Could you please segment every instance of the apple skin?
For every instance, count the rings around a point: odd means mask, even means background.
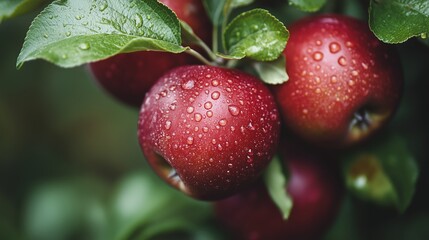
[[[158,175],[171,185],[192,197],[203,200],[213,200],[223,198],[236,192],[243,187],[255,181],[262,171],[270,161],[277,148],[280,128],[279,114],[274,98],[269,90],[259,79],[239,71],[209,66],[185,66],[174,69],[159,79],[147,94],[141,109],[138,126],[138,136],[142,150],[147,160]]]
[[[272,201],[262,181],[257,185],[229,198],[216,202],[214,206],[217,219],[234,235],[234,239],[253,240],[282,240],[286,239],[291,240],[309,240],[320,239],[330,226],[337,215],[344,191],[342,186],[338,168],[334,165],[332,161],[328,161],[297,151],[291,151],[287,146],[288,151],[284,151],[287,157],[283,159],[288,169],[289,175],[287,190],[293,201],[293,206],[288,220],[283,220],[280,211]],[[280,148],[284,150],[284,144],[280,144]]]
[[[116,55],[107,59],[95,62],[89,64],[89,69],[100,86],[117,99],[129,105],[136,107],[140,107],[143,101],[145,94],[156,81],[160,77],[166,72],[176,67],[184,65],[197,64],[201,63],[197,59],[190,55],[185,53],[177,54],[163,52],[149,51],[142,51]],[[211,23],[206,14],[203,6],[201,0],[158,0],[175,12],[178,18],[189,24],[198,36],[207,43],[211,43]]]
[[[315,145],[335,147],[343,147],[354,144],[370,136],[384,125],[391,118],[399,103],[402,92],[403,78],[399,58],[393,46],[382,43],[375,37],[369,29],[367,23],[346,16],[334,15],[321,15],[302,19],[289,27],[290,37],[283,54],[286,58],[286,69],[289,75],[289,81],[273,88],[285,125],[298,136]]]

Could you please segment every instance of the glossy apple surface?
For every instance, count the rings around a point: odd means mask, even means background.
[[[234,234],[234,239],[253,240],[308,240],[320,239],[330,226],[335,218],[342,199],[343,191],[341,183],[341,179],[338,175],[338,169],[321,160],[307,154],[287,151],[284,160],[289,172],[289,176],[287,190],[293,201],[293,205],[291,213],[288,220],[283,220],[279,210],[272,201],[267,192],[263,183],[261,182],[253,187],[241,193],[221,201],[215,202],[215,209],[217,218]],[[283,145],[279,147],[283,150]]]
[[[138,126],[138,134],[141,147],[146,158],[155,171],[166,181],[178,189],[193,197],[207,200],[218,199],[234,193],[239,189],[255,180],[271,159],[278,145],[279,129],[280,122],[274,98],[265,85],[258,79],[250,75],[238,71],[208,66],[186,66],[174,69],[162,77],[149,91],[142,106]]]
[[[198,60],[186,53],[176,54],[161,52],[147,51],[143,51],[116,55],[110,58],[89,64],[90,70],[101,87],[119,100],[135,107],[140,107],[145,94],[155,82],[160,77],[166,72],[178,66],[193,64],[199,64]],[[208,44],[211,38],[211,24],[206,14],[203,6],[201,0],[159,0],[164,4],[174,11],[179,18],[189,24],[197,35]]]
[[[311,142],[327,146],[343,146],[358,142],[367,137],[383,126],[392,115],[397,107],[401,96],[403,79],[400,62],[393,46],[381,43],[370,31],[367,23],[346,16],[332,15],[321,15],[303,19],[290,26],[290,38],[284,52],[286,59],[286,69],[290,77],[289,81],[275,88],[276,99],[286,125],[299,136]]]

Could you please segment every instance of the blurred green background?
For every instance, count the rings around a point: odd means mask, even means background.
[[[29,25],[35,15],[27,15],[0,24],[0,239],[33,239],[37,240],[101,239],[224,239],[228,236],[214,220],[210,204],[193,200],[171,189],[158,179],[148,167],[140,151],[136,136],[138,111],[122,105],[103,92],[91,78],[85,68],[63,69],[42,61],[29,62],[20,70],[16,70],[15,63]],[[409,209],[402,216],[393,210],[380,208],[347,195],[336,223],[327,235],[325,239],[429,239],[429,200],[428,140],[429,106],[429,48],[416,39],[399,46],[406,78],[405,96],[397,115],[388,129],[402,136],[413,153],[420,167],[420,176],[415,197]],[[287,10],[272,7],[275,13],[285,22],[293,20],[282,18],[278,15]]]

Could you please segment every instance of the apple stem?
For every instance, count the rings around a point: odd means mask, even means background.
[[[205,64],[208,65],[215,66],[216,64],[212,62],[211,62],[208,60],[198,52],[192,49],[188,49],[187,51],[186,49],[186,53],[187,53],[195,57]]]
[[[214,53],[207,45],[204,41],[200,40],[199,42],[198,40],[198,45],[204,49],[204,50],[208,55],[212,61],[217,61],[217,57]]]

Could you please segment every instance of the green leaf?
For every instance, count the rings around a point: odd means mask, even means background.
[[[48,1],[46,0],[3,0],[1,1],[0,2],[0,23],[4,20],[12,18],[26,13],[36,9],[38,7],[44,2]]]
[[[282,56],[281,57],[274,61],[268,62],[256,62],[254,63],[254,67],[259,76],[265,83],[274,85],[279,84],[286,82],[289,78],[288,74],[286,73],[285,62],[285,58],[286,57]]]
[[[326,4],[326,0],[289,0],[289,4],[294,6],[301,10],[301,11],[310,12],[314,12],[319,10]]]
[[[215,26],[219,26],[221,25],[224,18],[223,13],[224,15],[224,7],[227,0],[204,0],[203,2],[207,12],[212,22]]]
[[[255,9],[241,14],[231,21],[224,32],[223,39],[224,46],[228,53],[229,57],[236,59],[240,59],[246,57],[259,61],[271,61],[277,59],[283,51],[289,36],[289,33],[284,25],[267,11],[262,9]]]
[[[264,174],[264,179],[266,187],[271,198],[276,205],[282,213],[283,219],[288,219],[291,210],[293,205],[292,199],[286,191],[287,181],[282,169],[282,165],[279,157],[275,156],[266,170]]]
[[[17,68],[21,67],[24,62],[36,59],[44,59],[62,67],[71,67],[94,61],[100,60],[121,53],[145,50],[156,50],[177,53],[187,50],[181,46],[181,31],[180,24],[176,16],[170,9],[154,0],[137,1],[121,0],[95,0],[91,1],[71,0],[57,0],[48,6],[33,22],[28,32],[22,49],[17,61]]]
[[[371,29],[380,40],[387,43],[400,43],[404,42],[410,38],[415,36],[419,36],[422,34],[429,34],[429,1],[425,0],[373,0],[370,2],[369,17],[369,24]]]
[[[382,139],[377,139],[379,143],[358,151],[350,156],[345,168],[346,182],[349,189],[358,196],[364,199],[386,206],[393,206],[401,212],[404,212],[411,202],[414,193],[418,175],[418,168],[412,155],[408,150],[404,141],[398,137],[392,137],[390,136]]]

